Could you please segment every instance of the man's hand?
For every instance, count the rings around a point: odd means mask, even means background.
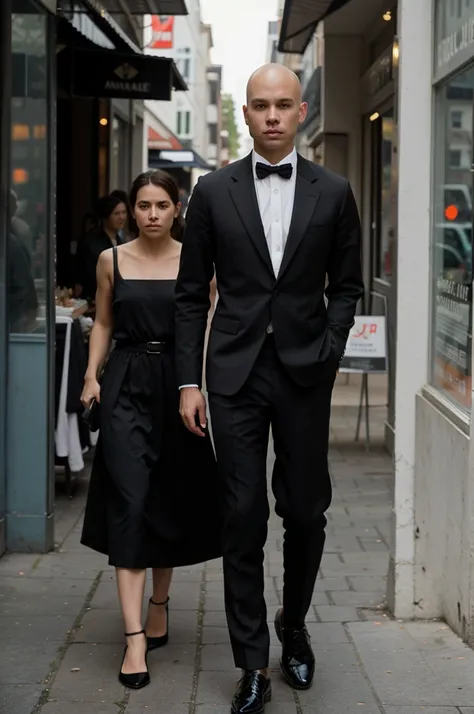
[[[189,431],[198,436],[204,437],[207,425],[206,408],[206,401],[200,389],[196,387],[184,387],[179,391],[181,392],[180,401],[180,414],[184,424]],[[196,424],[198,420],[199,425]]]

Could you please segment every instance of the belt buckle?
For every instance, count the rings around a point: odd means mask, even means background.
[[[161,348],[162,342],[158,341],[150,341],[152,342],[147,342],[146,349],[147,354],[161,354]]]

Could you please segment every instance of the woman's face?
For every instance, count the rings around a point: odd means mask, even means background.
[[[135,217],[140,235],[144,236],[148,238],[155,239],[169,236],[174,219],[179,215],[180,209],[180,203],[174,204],[166,190],[152,184],[147,184],[138,191],[136,202],[134,208]]]
[[[123,228],[125,224],[127,217],[127,212],[126,207],[124,203],[119,203],[114,210],[106,220],[106,224],[108,228],[112,231],[117,232]]]

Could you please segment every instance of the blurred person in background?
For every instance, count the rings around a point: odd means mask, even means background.
[[[123,228],[119,230],[119,235],[123,243],[127,242],[135,237],[134,232],[134,221],[132,212],[130,206],[129,201],[129,197],[126,191],[116,189],[111,192],[111,196],[115,197],[122,201],[125,205],[127,210],[127,218]]]
[[[103,251],[123,243],[120,232],[124,227],[127,219],[127,206],[118,196],[108,195],[99,200],[96,211],[99,226],[97,230],[83,236],[79,242],[76,257],[76,282],[75,295],[94,303],[97,289],[96,269],[99,256]]]

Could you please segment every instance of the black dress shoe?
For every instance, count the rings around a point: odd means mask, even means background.
[[[283,611],[281,608],[277,613],[275,619],[275,627],[277,636],[282,645],[282,656],[280,662],[282,672],[286,680],[294,689],[305,690],[311,686],[314,677],[315,661],[314,654],[311,647],[309,634],[305,626],[301,629],[287,628],[283,627]]]
[[[237,690],[232,703],[231,714],[263,714],[265,704],[271,700],[271,681],[258,671],[246,671],[239,683]]]
[[[119,674],[119,680],[122,685],[130,689],[137,690],[142,688],[150,684],[150,676],[148,671],[135,673],[126,674],[121,671],[128,647],[126,645],[124,652],[122,663]],[[145,629],[140,631],[132,633],[125,633],[126,637],[138,636],[143,634],[146,637]],[[145,662],[146,660],[146,653],[145,655]]]

